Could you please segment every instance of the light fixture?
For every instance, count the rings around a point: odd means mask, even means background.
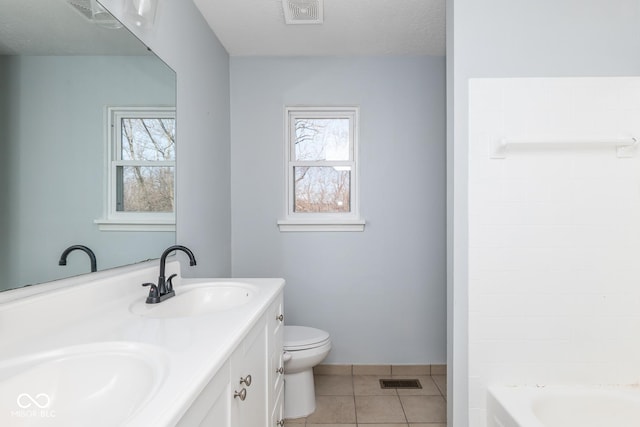
[[[158,0],[124,0],[124,12],[128,20],[137,27],[144,28],[151,28],[154,22],[158,3]]]
[[[115,29],[121,28],[122,24],[117,20],[100,4],[95,0],[90,0],[91,12],[91,20],[98,25],[106,28]]]
[[[116,19],[96,0],[67,0],[68,4],[90,22],[105,28],[112,29],[117,29],[122,27],[122,24]]]

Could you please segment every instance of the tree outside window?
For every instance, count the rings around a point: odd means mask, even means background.
[[[175,163],[175,118],[135,117],[122,117],[120,123],[121,133],[121,141],[119,153],[120,160],[128,163],[121,165],[116,165],[116,210],[120,212],[174,212],[174,165],[164,165],[165,162]]]

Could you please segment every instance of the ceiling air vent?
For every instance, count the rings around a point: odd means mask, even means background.
[[[323,0],[282,0],[286,25],[287,24],[323,24]]]

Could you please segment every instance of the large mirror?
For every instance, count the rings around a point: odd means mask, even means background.
[[[115,106],[134,107],[176,106],[176,74],[126,29],[104,15],[94,18],[92,14],[92,0],[0,0],[0,184],[1,188],[0,219],[2,242],[0,253],[0,291],[90,272],[89,257],[79,250],[68,254],[66,266],[57,265],[62,252],[71,245],[85,245],[96,254],[98,271],[158,257],[162,250],[175,242],[175,232],[169,227],[158,227],[152,231],[103,231],[95,221],[105,218],[108,174],[107,108]]]

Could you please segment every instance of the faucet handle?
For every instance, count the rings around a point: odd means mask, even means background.
[[[143,287],[148,286],[150,286],[149,297],[150,298],[158,298],[159,296],[157,285],[153,283],[143,283],[142,285]]]
[[[178,275],[176,274],[172,274],[172,275],[168,277],[166,285],[167,287],[167,292],[169,292],[173,291],[173,288],[172,279]]]

